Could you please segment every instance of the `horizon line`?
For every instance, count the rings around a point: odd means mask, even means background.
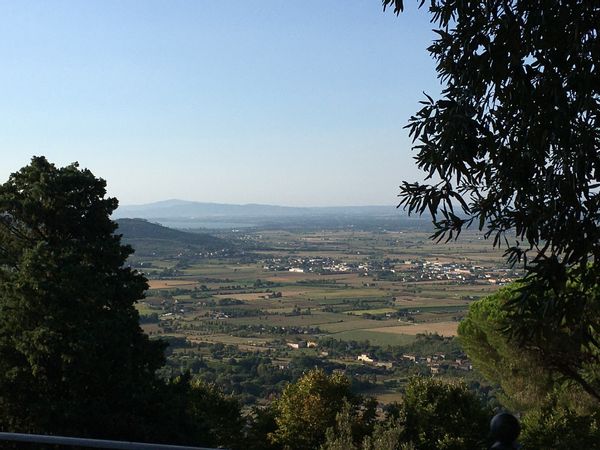
[[[315,206],[313,205],[297,206],[268,203],[258,203],[254,202],[246,203],[231,203],[212,201],[188,200],[177,198],[171,198],[169,199],[152,201],[144,203],[123,203],[119,202],[118,208],[125,207],[138,207],[154,205],[163,203],[176,202],[196,204],[233,206],[263,206],[287,208],[297,208],[301,209],[314,208],[350,208],[377,207],[386,208],[388,207],[398,209],[398,204],[363,204],[341,205],[340,204]]]

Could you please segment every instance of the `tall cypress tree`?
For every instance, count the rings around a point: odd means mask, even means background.
[[[148,339],[139,326],[135,302],[143,297],[148,282],[142,275],[123,265],[132,251],[131,247],[123,245],[110,216],[117,206],[117,199],[106,197],[106,182],[76,164],[58,168],[43,157],[34,157],[29,165],[12,174],[0,188],[0,427],[6,431],[55,433],[100,437],[142,439],[152,435],[147,418],[152,415],[151,400],[158,386],[154,371],[164,363],[163,344]]]

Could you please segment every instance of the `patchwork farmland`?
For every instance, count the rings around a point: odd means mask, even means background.
[[[194,345],[230,345],[239,352],[267,354],[282,367],[299,354],[346,364],[357,364],[357,348],[398,348],[412,345],[420,336],[454,337],[470,303],[495,291],[519,276],[519,271],[504,266],[501,251],[495,250],[476,233],[468,233],[459,241],[437,246],[428,239],[428,233],[415,231],[361,231],[331,230],[311,231],[261,230],[232,236],[251,244],[252,250],[228,257],[219,256],[188,259],[170,257],[138,258],[131,261],[150,279],[147,295],[138,305],[144,327],[151,336],[184,340]],[[354,350],[332,357],[325,343],[332,341],[345,342]],[[429,364],[419,370],[436,371],[438,366]]]

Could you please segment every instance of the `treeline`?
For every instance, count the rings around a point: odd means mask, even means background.
[[[417,334],[415,340],[409,344],[398,346],[390,346],[384,347],[372,344],[368,340],[360,341],[344,341],[329,337],[324,337],[319,340],[319,344],[320,348],[325,349],[329,352],[330,356],[356,356],[363,353],[367,353],[380,360],[401,360],[403,355],[407,353],[414,353],[420,355],[432,355],[435,353],[443,353],[449,356],[457,357],[464,353],[456,339],[451,337],[444,337],[437,334],[424,334]]]
[[[233,345],[203,342],[192,344],[184,338],[168,337],[167,363],[159,372],[162,378],[169,379],[188,372],[204,382],[213,383],[226,393],[235,395],[243,405],[253,405],[261,403],[275,395],[280,394],[287,383],[297,381],[305,372],[318,367],[329,373],[337,372],[347,375],[355,392],[364,392],[382,385],[389,389],[402,389],[407,379],[415,375],[430,376],[429,366],[412,362],[401,357],[409,351],[419,355],[430,355],[443,352],[448,359],[464,356],[455,339],[432,334],[418,335],[415,342],[405,346],[392,346],[385,348],[372,345],[367,341],[341,341],[330,338],[322,338],[319,342],[319,350],[329,356],[318,356],[292,352],[291,356],[285,340],[278,342],[282,349],[271,349],[264,351],[244,351]],[[462,371],[454,374],[465,381],[471,391],[476,392],[486,404],[497,405],[496,392],[493,386],[481,382],[481,377],[475,373]],[[379,360],[394,361],[394,368],[388,368],[354,362],[350,363],[337,362],[334,358],[360,355],[366,353]]]
[[[231,449],[264,450],[445,450],[483,450],[489,448],[488,424],[493,412],[461,382],[422,377],[412,378],[406,387],[402,402],[389,405],[382,411],[378,411],[376,400],[354,393],[349,378],[339,373],[327,374],[323,369],[313,369],[303,374],[295,383],[288,383],[281,394],[266,405],[243,412],[235,397],[224,395],[212,385],[183,376],[169,382],[175,396],[170,405],[178,404],[188,415],[177,415],[179,426],[175,431],[186,433],[178,436],[172,431],[174,442],[193,442],[197,445],[224,446]],[[521,439],[525,442],[550,442],[558,437],[556,428],[541,429],[548,419],[525,421]],[[584,439],[590,446],[565,448],[598,448],[588,433]],[[533,445],[525,448],[557,448]]]

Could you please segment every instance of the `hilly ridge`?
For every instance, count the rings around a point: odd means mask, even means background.
[[[123,235],[123,242],[132,246],[135,250],[137,256],[149,256],[158,252],[165,253],[176,254],[189,251],[200,252],[213,251],[233,247],[229,241],[211,235],[206,233],[197,233],[187,232],[166,227],[156,223],[149,222],[148,220],[136,218],[132,219],[129,218],[117,219],[118,228],[115,233]]]
[[[155,218],[164,218],[185,217],[189,218],[242,217],[288,217],[342,215],[398,215],[395,205],[379,206],[344,206],[322,207],[297,207],[261,204],[232,204],[212,203],[178,200],[167,200],[141,205],[123,205],[116,210],[115,217],[120,218],[126,217]]]

